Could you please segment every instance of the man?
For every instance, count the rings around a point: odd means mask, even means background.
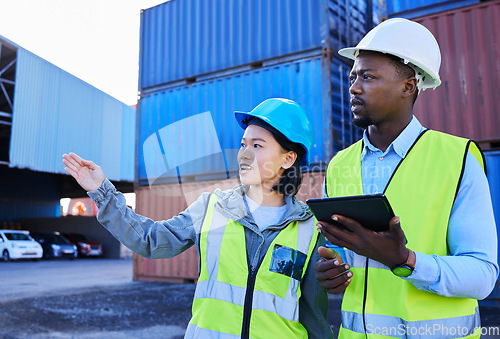
[[[355,48],[344,48],[338,53],[355,61],[350,76],[351,109],[354,123],[365,129],[363,139],[337,154],[328,165],[325,181],[325,194],[330,197],[382,193],[386,195],[395,213],[387,232],[372,232],[353,220],[340,215],[332,215],[332,223],[318,222],[318,230],[333,244],[345,249],[346,264],[341,264],[335,252],[321,248],[320,253],[324,258],[316,264],[316,277],[329,293],[344,293],[340,338],[365,338],[374,335],[403,338],[478,338],[481,332],[477,300],[487,297],[493,288],[498,275],[496,230],[482,153],[474,142],[424,128],[413,115],[413,105],[420,91],[439,86],[440,50],[435,38],[423,25],[404,19],[397,18],[385,21],[367,34]],[[349,230],[338,228],[335,223],[345,225]]]

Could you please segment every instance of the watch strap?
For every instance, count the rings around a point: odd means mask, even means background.
[[[408,258],[405,264],[411,268],[412,270],[412,272],[415,268],[416,259],[416,255],[415,252],[409,249],[409,253]]]
[[[391,268],[391,271],[397,276],[402,277],[406,277],[412,274],[414,270],[416,261],[416,257],[415,253],[411,250],[409,249],[408,257],[407,258],[405,262],[399,265],[397,265]]]

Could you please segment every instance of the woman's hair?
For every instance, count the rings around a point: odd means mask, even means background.
[[[301,161],[307,152],[301,144],[292,142],[276,129],[261,119],[257,118],[253,118],[248,123],[248,125],[256,125],[264,128],[270,132],[281,147],[285,152],[292,151],[297,154],[297,158],[292,166],[285,170],[279,181],[272,189],[284,195],[293,196],[298,192],[302,182],[302,174],[300,166]]]

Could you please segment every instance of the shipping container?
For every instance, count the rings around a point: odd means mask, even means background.
[[[495,220],[497,229],[498,248],[500,248],[500,150],[485,152],[486,166],[487,164],[488,179],[492,200],[493,208],[495,216]],[[488,298],[491,299],[496,299],[500,300],[500,280],[498,280],[495,288]],[[498,263],[500,263],[500,250],[498,253]]]
[[[139,78],[139,89],[142,90],[180,80],[187,82],[197,81],[197,76],[245,65],[249,69],[261,66],[266,60],[284,57],[305,51],[315,51],[327,48],[334,50],[357,43],[372,24],[372,0],[280,0],[276,1],[260,0],[172,0],[141,12]]]
[[[0,151],[0,163],[15,168],[52,173],[66,174],[61,158],[63,153],[74,152],[99,164],[104,170],[110,180],[134,182],[134,167],[136,120],[135,109],[123,103],[10,41],[0,36],[0,70],[4,70],[0,84],[8,86],[6,91],[0,91],[0,122],[2,139],[2,147]]]
[[[415,105],[414,113],[425,126],[433,129],[476,140],[486,150],[500,146],[500,116],[498,112],[498,104],[500,100],[500,43],[500,1],[492,1],[484,3],[417,19],[422,24],[428,28],[435,36],[441,48],[442,60],[440,71],[442,83],[436,90],[427,90],[421,94]]]
[[[380,20],[395,17],[401,17],[410,19],[422,16],[425,16],[455,9],[462,7],[479,3],[481,0],[378,0],[379,8],[379,16]]]
[[[362,131],[352,125],[348,90],[348,73],[351,68],[336,60],[323,55],[278,64],[250,71],[218,77],[188,85],[170,88],[141,95],[139,106],[138,183],[142,185],[181,181],[219,179],[228,178],[238,173],[236,157],[243,131],[234,119],[234,111],[249,111],[258,104],[269,97],[281,97],[294,100],[304,107],[315,130],[315,141],[311,151],[311,165],[308,170],[323,169],[336,152],[359,139]]]
[[[223,190],[230,189],[240,183],[236,178],[225,180],[216,180],[190,183],[179,185],[175,184],[159,185],[150,188],[144,187],[136,189],[137,199],[136,212],[155,220],[169,219],[183,211],[204,192],[214,192],[216,188]],[[180,283],[197,281],[198,276],[199,254],[194,246],[176,257],[168,259],[147,259],[134,254],[133,274],[134,280],[149,281],[162,281]],[[297,195],[298,200],[304,201],[309,198],[318,198],[322,196],[324,172],[304,174],[302,187]]]

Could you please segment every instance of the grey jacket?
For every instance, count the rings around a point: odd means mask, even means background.
[[[106,179],[100,188],[87,193],[96,204],[98,208],[97,219],[110,233],[122,243],[136,253],[147,258],[170,258],[181,253],[193,245],[197,247],[199,254],[199,237],[201,228],[207,209],[210,193],[204,193],[183,212],[169,220],[155,221],[137,214],[126,206],[124,196]],[[248,212],[243,199],[245,186],[241,185],[224,192],[218,189],[214,192],[219,198],[215,206],[216,210],[231,219],[236,221],[245,227],[247,258],[249,266],[254,267],[260,262],[266,253],[269,246],[280,230],[286,227],[290,222],[310,219],[312,215],[305,204],[299,201],[294,197],[286,197],[285,201],[287,208],[281,222],[277,225],[273,225],[261,232]],[[327,294],[315,278],[314,264],[320,259],[316,249],[325,242],[324,237],[320,236],[315,250],[301,284],[302,295],[299,301],[299,319],[308,332],[309,338],[333,338],[331,328],[327,320],[328,302]]]

